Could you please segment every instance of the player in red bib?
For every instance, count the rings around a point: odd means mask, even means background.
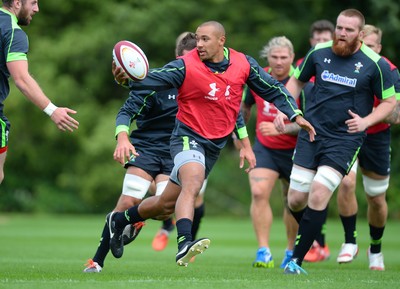
[[[270,230],[273,219],[273,213],[270,204],[270,197],[277,180],[280,179],[284,204],[284,211],[283,218],[286,228],[287,246],[283,260],[280,267],[284,268],[292,256],[298,225],[287,207],[287,196],[290,173],[293,165],[292,158],[297,139],[297,135],[300,128],[296,123],[287,122],[285,133],[281,135],[275,128],[273,122],[278,113],[277,109],[274,104],[266,101],[251,90],[247,88],[242,104],[242,113],[247,123],[250,117],[252,105],[256,105],[257,110],[256,129],[256,136],[253,148],[257,162],[255,169],[251,170],[249,174],[249,180],[252,197],[250,211],[258,246],[253,267],[273,268],[275,264],[269,242]],[[272,38],[264,47],[260,55],[266,59],[269,65],[265,70],[284,85],[295,71],[292,65],[295,56],[293,46],[290,40],[283,36]],[[300,107],[300,97],[298,103]]]
[[[253,58],[225,46],[225,28],[217,21],[210,21],[200,25],[196,31],[197,49],[193,50],[181,58],[173,61],[159,69],[151,70],[144,81],[132,85],[138,89],[164,90],[175,86],[179,90],[177,120],[171,137],[170,150],[175,163],[167,186],[161,195],[146,199],[138,206],[133,207],[122,213],[112,213],[107,216],[111,234],[110,248],[114,255],[121,256],[123,252],[122,231],[125,225],[142,221],[149,218],[168,215],[175,212],[178,243],[177,264],[186,267],[192,257],[204,251],[211,242],[207,237],[192,241],[191,229],[195,200],[205,179],[218,159],[220,151],[225,145],[235,127],[240,108],[243,90],[246,84],[264,99],[275,104],[290,120],[295,122],[309,134],[310,141],[314,141],[315,131],[309,122],[304,119],[293,98],[282,84],[265,72]],[[247,133],[239,131],[238,135],[242,145],[240,167],[243,167],[245,159],[250,163],[247,172],[254,168],[256,160]],[[129,151],[115,157],[122,162],[133,152]]]

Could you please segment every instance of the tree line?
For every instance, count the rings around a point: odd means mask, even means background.
[[[5,104],[5,112],[12,124],[9,139],[9,149],[5,169],[5,179],[0,188],[0,211],[81,213],[103,213],[111,209],[120,193],[125,170],[111,158],[116,142],[114,136],[115,116],[128,95],[128,91],[116,84],[111,73],[112,49],[115,43],[124,39],[135,42],[144,50],[152,68],[161,66],[174,58],[175,39],[182,31],[194,31],[200,23],[210,20],[217,20],[225,26],[227,34],[227,45],[252,56],[264,65],[258,53],[271,37],[285,35],[294,43],[297,59],[305,55],[309,48],[309,25],[317,19],[328,19],[334,23],[339,12],[347,8],[356,8],[363,12],[368,23],[380,27],[383,31],[383,54],[396,64],[400,66],[400,56],[395,52],[400,45],[400,37],[391,37],[400,31],[399,4],[393,0],[343,1],[330,1],[307,0],[297,1],[265,1],[261,0],[243,1],[216,0],[194,1],[180,0],[148,1],[126,0],[114,1],[72,0],[66,1],[56,0],[40,2],[40,13],[34,16],[30,26],[24,28],[30,38],[30,51],[29,55],[30,71],[51,99],[60,106],[68,106],[78,111],[79,129],[72,133],[60,133],[46,115],[30,104],[14,86]],[[247,176],[238,166],[238,154],[230,143],[224,151],[210,178],[206,194],[208,213],[232,213],[247,216],[250,200],[250,193]],[[399,144],[400,132],[399,127],[392,127],[392,175],[388,198],[390,216],[397,217],[400,213],[400,196],[399,191],[400,155],[395,144]],[[365,217],[365,200],[362,185],[358,185],[357,194],[360,204],[360,215]],[[278,187],[272,201],[277,211],[282,209]],[[254,119],[248,129],[253,139]],[[335,213],[335,203],[331,202],[331,213]]]

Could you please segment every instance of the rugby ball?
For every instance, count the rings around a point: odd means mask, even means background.
[[[115,44],[113,51],[113,59],[116,65],[124,70],[128,77],[135,81],[140,81],[144,79],[148,74],[149,66],[147,58],[143,51],[140,48],[140,47],[130,41],[122,40]]]

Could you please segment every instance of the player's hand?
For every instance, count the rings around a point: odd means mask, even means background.
[[[118,134],[117,141],[117,145],[114,152],[113,156],[115,161],[116,161],[123,165],[127,162],[132,158],[139,156],[139,155],[136,151],[134,146],[131,143],[128,136],[126,132],[122,132]]]
[[[345,122],[348,127],[347,133],[356,133],[364,131],[368,128],[368,123],[366,123],[365,119],[361,117],[357,114],[353,112],[350,110],[347,111],[352,118],[345,121]]]
[[[285,132],[285,121],[289,120],[288,119],[288,117],[284,114],[282,112],[278,111],[278,113],[273,122],[276,129],[279,133],[284,134]]]
[[[263,136],[275,136],[280,134],[280,132],[278,132],[273,122],[271,122],[261,121],[258,128],[260,132]]]
[[[62,107],[58,107],[51,115],[52,120],[60,130],[65,131],[72,131],[78,128],[79,124],[80,123],[68,114],[74,114],[78,113],[74,110],[68,108]]]
[[[306,120],[301,116],[299,115],[297,115],[295,119],[295,121],[302,129],[306,130],[309,134],[309,138],[312,143],[315,139],[316,132],[315,131],[314,127]]]
[[[113,62],[112,60],[112,72],[114,76],[115,81],[119,84],[122,85],[127,85],[129,77],[127,75],[121,67],[117,67],[114,60]]]
[[[248,173],[253,169],[255,168],[256,164],[256,158],[254,153],[251,147],[247,148],[242,147],[240,150],[240,168],[243,168],[245,160],[247,160],[249,167],[246,169],[245,170],[246,173]]]

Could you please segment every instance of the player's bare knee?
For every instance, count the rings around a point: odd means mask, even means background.
[[[258,201],[260,201],[266,199],[268,200],[269,199],[265,189],[260,186],[257,186],[255,185],[251,187],[252,199]]]
[[[163,215],[170,215],[174,213],[175,207],[175,203],[177,202],[168,201],[170,202],[167,202],[163,203],[162,212],[163,210]]]
[[[352,175],[346,175],[342,180],[340,184],[340,189],[347,193],[351,193],[355,192],[356,184],[356,177]]]
[[[294,211],[299,211],[303,209],[306,205],[307,204],[308,194],[301,192],[291,190],[289,193],[287,201],[287,204],[290,209]]]
[[[367,201],[370,208],[374,211],[378,211],[382,208],[386,207],[387,205],[386,198],[386,194],[384,193],[382,194],[381,194],[374,196],[367,195]]]
[[[121,194],[116,205],[114,209],[114,211],[119,212],[121,212],[128,209],[133,206],[140,204],[140,202],[143,200],[129,196]]]

